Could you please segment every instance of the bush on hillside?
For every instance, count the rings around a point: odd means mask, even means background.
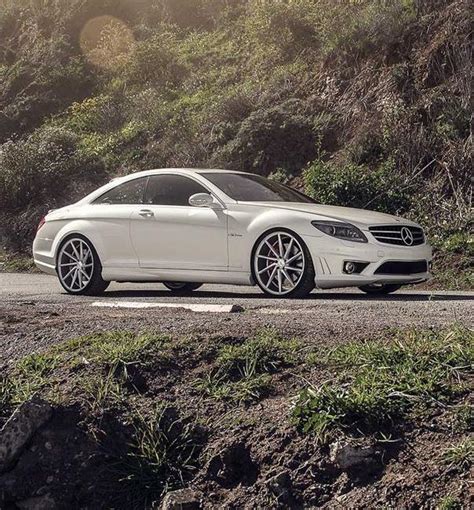
[[[0,39],[2,43],[0,50],[0,142],[5,140],[13,133],[19,134],[32,130],[42,122],[45,117],[58,112],[73,101],[84,96],[90,91],[93,80],[91,75],[87,73],[83,60],[68,40],[64,30],[64,23],[67,13],[61,6],[51,4],[43,14],[31,6],[22,8],[12,4],[0,10]]]
[[[7,243],[18,248],[28,246],[32,239],[31,235],[38,220],[38,210],[46,213],[48,209],[60,206],[73,201],[92,189],[105,179],[103,166],[100,160],[85,156],[78,148],[79,139],[74,133],[60,128],[44,127],[37,131],[27,138],[16,142],[10,141],[0,145],[0,201],[2,208],[1,213],[10,218],[8,222],[1,222],[8,225],[8,232],[4,233],[7,238]]]
[[[229,166],[235,169],[255,172],[260,174],[267,175],[278,168],[283,170],[290,174],[299,170],[316,156],[319,142],[322,137],[329,121],[328,116],[312,116],[305,108],[305,104],[298,100],[289,100],[276,106],[259,109],[253,112],[242,122],[236,136],[223,149],[221,158],[228,161]]]
[[[412,190],[403,182],[398,174],[394,172],[393,166],[389,162],[381,165],[377,170],[371,171],[367,167],[350,163],[340,166],[333,163],[319,160],[312,163],[304,172],[304,177],[306,189],[306,193],[321,203],[331,205],[336,205],[370,209],[388,213],[397,214],[402,213],[410,207]]]

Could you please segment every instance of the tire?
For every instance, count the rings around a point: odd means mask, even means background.
[[[264,233],[257,241],[252,252],[251,264],[253,277],[262,291],[269,296],[277,298],[304,298],[315,288],[315,272],[313,262],[308,249],[303,241],[295,232],[282,228],[278,228]]]
[[[94,296],[102,294],[107,288],[110,283],[102,279],[102,266],[96,250],[90,241],[85,237],[79,234],[75,234],[65,239],[60,245],[56,261],[56,269],[60,283],[67,293],[74,295],[83,295]]]
[[[391,293],[395,292],[403,286],[399,284],[371,284],[369,285],[359,287],[360,290],[370,295],[387,295]]]
[[[204,284],[200,283],[196,283],[174,282],[163,282],[163,285],[169,289],[173,294],[180,295],[186,295],[199,288]]]

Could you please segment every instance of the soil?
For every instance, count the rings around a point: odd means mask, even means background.
[[[247,405],[218,401],[199,392],[192,382],[213,370],[218,347],[228,344],[238,344],[264,326],[275,326],[282,336],[300,338],[302,356],[317,349],[328,349],[342,342],[375,338],[382,339],[391,337],[393,325],[390,319],[375,321],[371,329],[362,321],[344,321],[345,310],[333,307],[329,321],[308,313],[262,314],[256,310],[235,314],[196,314],[179,310],[152,313],[148,311],[101,309],[24,302],[7,304],[1,311],[0,350],[4,374],[8,374],[17,360],[29,353],[46,351],[50,345],[82,335],[107,330],[155,331],[169,335],[173,346],[171,356],[129,371],[130,386],[128,406],[138,400],[144,414],[158,403],[184,423],[193,423],[196,461],[179,485],[195,489],[200,496],[200,504],[203,509],[226,508],[433,508],[448,494],[469,507],[469,471],[445,464],[442,453],[465,436],[453,429],[449,409],[436,409],[424,416],[399,425],[391,440],[376,444],[377,452],[370,461],[351,470],[341,469],[331,458],[328,445],[320,444],[313,435],[300,433],[290,419],[294,396],[309,382],[316,386],[335,376],[331,372],[314,368],[303,361],[291,366],[283,366],[272,374],[270,389],[261,400]],[[55,404],[53,417],[31,440],[14,469],[0,476],[0,508],[16,509],[31,498],[45,498],[48,507],[54,501],[54,508],[152,508],[152,500],[143,501],[112,474],[117,458],[126,458],[135,433],[127,413],[113,405],[94,412],[72,388],[73,372],[65,370],[60,376],[62,393],[69,396]],[[341,437],[341,440],[374,447],[374,438]],[[433,316],[417,317],[417,325],[430,326]],[[410,321],[401,314],[396,319],[403,327],[411,327]],[[1,415],[4,423],[13,409],[3,408]]]

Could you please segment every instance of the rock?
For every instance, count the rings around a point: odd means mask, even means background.
[[[16,461],[31,438],[40,427],[49,420],[52,414],[52,408],[48,403],[38,398],[33,398],[23,404],[18,408],[4,425],[0,432],[0,474],[10,469],[15,461]]]
[[[193,489],[187,488],[184,489],[173,491],[166,494],[161,503],[160,510],[199,510],[201,506],[200,502],[201,498],[201,494]]]
[[[378,463],[379,455],[376,449],[372,446],[359,446],[347,444],[343,445],[338,441],[330,446],[330,458],[341,470],[349,471],[357,468],[372,467]]]
[[[48,493],[46,495],[29,498],[15,503],[16,507],[21,510],[53,510],[57,507],[55,502]]]
[[[292,484],[290,475],[288,471],[285,470],[271,477],[264,482],[268,490],[277,498],[278,502],[283,503],[289,504],[292,500],[291,488]]]

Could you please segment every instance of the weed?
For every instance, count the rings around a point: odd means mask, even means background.
[[[440,500],[437,506],[437,510],[461,510],[462,506],[458,499],[450,495],[448,495]]]
[[[306,388],[299,393],[293,412],[293,417],[297,425],[305,432],[313,431],[323,441],[330,431],[337,428],[362,433],[368,433],[388,428],[396,421],[407,416],[410,412],[438,404],[440,400],[448,401],[463,391],[462,378],[472,367],[474,356],[472,331],[456,326],[443,333],[412,331],[398,336],[394,342],[387,344],[376,342],[357,343],[353,342],[335,349],[327,355],[320,355],[319,362],[334,368],[342,369],[342,373],[335,382],[326,384],[319,388]]]
[[[459,406],[455,409],[453,419],[453,426],[454,430],[462,432],[472,432],[474,424],[474,410],[472,405],[467,403]]]
[[[196,381],[195,386],[198,390],[206,393],[213,398],[220,400],[225,400],[237,403],[248,403],[255,400],[259,400],[268,389],[271,377],[267,374],[261,374],[256,376],[244,377],[236,381],[228,381],[223,376],[218,373],[210,373]]]
[[[21,255],[12,255],[5,258],[2,269],[6,272],[18,273],[19,272],[26,273],[30,273],[39,272],[36,267],[32,258]]]
[[[461,469],[469,469],[472,464],[474,460],[474,441],[471,437],[462,441],[458,444],[451,447],[446,450],[444,454],[444,458],[445,462],[451,466],[455,466]]]
[[[91,335],[75,338],[58,347],[58,351],[63,353],[68,352],[73,354],[72,363],[81,363],[84,359],[91,362],[101,365],[112,366],[124,366],[132,364],[143,364],[149,361],[152,357],[163,345],[167,339],[162,336],[151,333],[145,333],[137,334],[132,332],[122,331],[114,332],[103,332]]]
[[[242,345],[231,345],[222,347],[217,358],[218,365],[227,373],[231,375],[237,371],[251,371],[257,373],[263,373],[272,372],[284,365],[288,365],[293,364],[296,360],[296,352],[300,344],[295,340],[282,339],[274,329],[267,328],[260,330],[253,338],[246,340]]]
[[[25,377],[34,378],[43,378],[49,375],[58,365],[60,361],[60,357],[49,353],[43,354],[38,354],[34,353],[23,358],[17,363],[17,368],[20,374]]]
[[[195,470],[197,465],[197,459],[201,446],[201,441],[197,434],[193,423],[187,423],[177,417],[174,410],[158,407],[148,417],[136,412],[134,423],[133,442],[127,455],[123,455],[114,463],[113,468],[114,477],[118,478],[123,489],[123,496],[131,499],[136,503],[140,501],[150,506],[166,492],[183,486],[185,482]]]
[[[105,375],[95,375],[89,378],[87,378],[82,382],[81,386],[85,393],[86,400],[90,406],[92,411],[98,411],[115,404],[119,404],[123,402],[125,397],[123,388],[124,378],[122,377],[117,378],[114,366],[107,371]]]
[[[296,355],[299,344],[294,340],[287,340],[280,338],[274,329],[263,329],[257,333],[255,337],[248,339],[243,343],[239,345],[224,346],[219,350],[216,369],[195,382],[195,387],[216,399],[227,400],[237,403],[258,400],[268,389],[270,382],[270,374],[282,366],[292,364],[296,361]]]

